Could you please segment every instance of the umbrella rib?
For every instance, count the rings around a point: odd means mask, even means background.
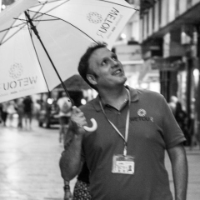
[[[7,33],[3,36],[1,42],[0,40],[0,45],[7,41],[9,39],[13,36],[19,31],[22,29],[20,29],[17,31],[2,43],[2,42],[6,36],[7,34]],[[12,28],[14,28],[18,26],[13,26],[11,25],[10,27],[1,31],[0,32],[0,33],[4,31],[8,31],[7,32]],[[42,3],[40,3],[44,5],[40,7],[42,8],[38,9],[41,10],[45,5],[45,4],[49,3],[47,1]],[[18,20],[24,21],[22,20],[24,19],[17,18],[17,17],[13,19]],[[16,23],[15,22],[14,20],[12,24]],[[27,20],[23,20],[26,22],[27,22]],[[19,26],[23,24],[24,23],[20,24],[19,25]]]
[[[27,25],[24,23],[20,24],[15,26],[11,26],[10,28],[5,29],[1,31],[0,32],[0,33],[6,31],[7,31],[4,36],[3,36],[1,41],[0,44],[0,45],[3,44],[16,34],[20,31],[22,30],[20,29],[22,29]],[[20,28],[15,32],[11,35],[5,40],[4,39],[8,33],[8,32],[10,29],[20,27],[18,26],[23,26]],[[24,24],[24,27],[23,25]],[[2,42],[3,41],[5,42]]]
[[[48,10],[47,12],[51,11],[56,9],[56,8],[61,6],[71,0],[65,0],[67,1],[63,2],[60,4]],[[49,2],[47,1],[43,3],[39,2],[44,5],[42,6],[41,7],[39,10],[40,11],[45,5],[46,4],[55,3],[53,2],[59,1],[61,0],[54,0],[56,1]],[[40,13],[39,11],[38,13]]]
[[[32,10],[32,12],[36,14],[32,17],[32,19],[38,14],[36,13],[41,13],[38,11],[42,10],[43,7],[48,3],[53,3],[55,1],[50,2],[44,1],[46,2],[41,3],[43,2],[40,2],[42,6],[41,6],[37,12],[33,12]],[[29,12],[30,14],[30,10],[26,10]],[[56,1],[58,0],[54,0]],[[61,3],[61,5],[62,5],[62,4]]]
[[[44,74],[44,72],[41,66],[40,60],[37,52],[36,49],[35,45],[33,41],[32,34],[29,28],[29,32],[32,44],[36,55],[37,59],[39,63],[40,68],[42,72],[44,79],[49,93],[50,91],[50,90],[48,86],[46,78]]]
[[[66,0],[66,1],[56,6],[51,9],[50,9],[46,12],[44,13],[45,12],[42,13],[40,12],[45,5],[51,3],[58,1],[60,0],[55,0],[51,2],[46,1],[42,3],[43,2],[40,2],[42,5],[39,9],[38,11],[34,11],[30,10],[32,11],[28,10],[30,12],[32,12],[36,14],[32,17],[32,21],[34,17],[38,17],[36,18],[43,16],[41,15],[46,15],[48,14],[46,13],[51,11],[56,9],[56,8],[61,6],[71,0]],[[39,16],[37,16],[38,13],[42,14]]]
[[[60,19],[50,19],[48,20],[32,20],[35,22],[40,22],[53,21],[60,21]]]
[[[42,15],[49,15],[47,16],[51,17],[55,19],[49,20],[47,21],[59,20],[67,23],[68,24],[69,24],[78,30],[92,40],[97,43],[98,42],[86,33],[80,29],[78,27],[67,21],[57,17],[44,13],[39,13]],[[40,21],[41,22],[46,20],[39,20],[31,19],[34,21]],[[32,11],[30,12],[35,12],[33,11]]]
[[[10,30],[10,29],[18,27],[24,24],[25,23],[23,23],[13,26],[11,26],[8,28],[1,30],[0,29],[0,33],[6,31]]]

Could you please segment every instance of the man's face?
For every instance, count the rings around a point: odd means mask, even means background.
[[[124,84],[127,79],[125,76],[124,70],[122,65],[120,61],[117,58],[116,54],[115,54],[106,48],[101,48],[94,51],[89,60],[89,67],[94,74],[96,74],[95,79],[97,88],[102,87],[106,88],[111,87],[111,88],[114,86]]]

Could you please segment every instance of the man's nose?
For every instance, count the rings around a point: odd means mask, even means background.
[[[113,67],[119,66],[117,65],[119,64],[118,60],[111,59],[112,68]]]

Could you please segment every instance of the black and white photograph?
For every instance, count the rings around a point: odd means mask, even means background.
[[[200,200],[200,0],[0,0],[0,189],[0,200]]]

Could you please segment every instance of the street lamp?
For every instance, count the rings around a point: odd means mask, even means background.
[[[194,69],[193,72],[194,79],[195,83],[195,86],[197,86],[199,79],[199,70],[198,69]]]
[[[3,11],[6,7],[3,3],[1,6],[1,11]]]
[[[14,0],[0,0],[0,12],[4,10],[7,6],[12,4],[16,1]]]

